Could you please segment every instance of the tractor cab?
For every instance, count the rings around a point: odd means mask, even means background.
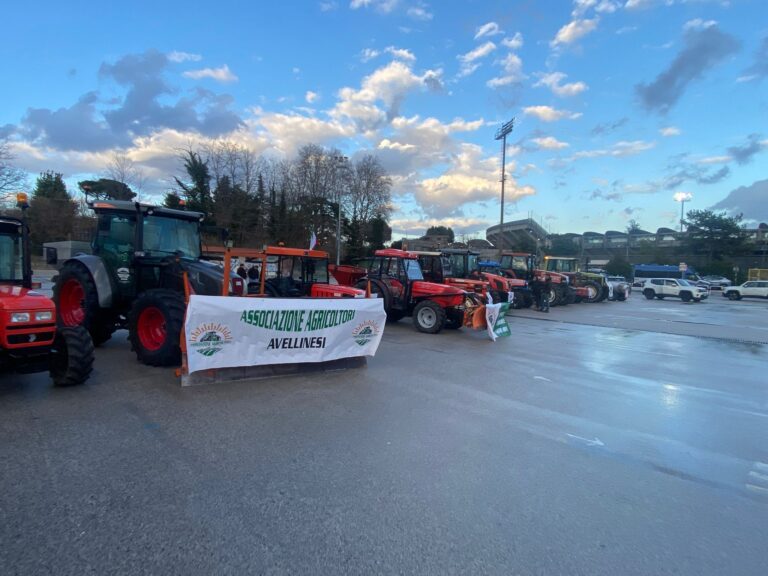
[[[564,257],[545,256],[544,261],[546,271],[555,272],[566,274],[573,274],[581,272],[581,268],[578,258]]]
[[[332,277],[329,273],[329,256],[327,252],[319,250],[308,250],[278,246],[265,248],[255,260],[250,264],[248,290],[248,294],[278,297],[365,297],[365,291],[330,283]]]
[[[31,289],[31,270],[29,257],[26,247],[26,225],[21,220],[14,218],[0,217],[0,284],[20,286]]]

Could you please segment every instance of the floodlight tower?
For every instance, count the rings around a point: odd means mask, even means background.
[[[681,203],[680,231],[681,233],[683,232],[684,218],[684,208],[686,201],[690,201],[694,195],[688,192],[678,192],[673,195],[674,200]]]
[[[512,119],[502,125],[495,135],[495,140],[502,140],[502,166],[501,189],[501,199],[500,222],[499,230],[500,229],[499,251],[500,255],[503,248],[504,240],[503,235],[504,213],[505,189],[505,184],[506,176],[505,171],[506,149],[506,136],[513,131],[514,123],[514,116]]]

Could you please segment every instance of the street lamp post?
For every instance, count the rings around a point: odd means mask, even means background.
[[[337,212],[336,235],[336,265],[340,265],[341,237],[341,185],[337,180],[336,184],[337,190]],[[347,160],[346,156],[337,155],[332,157],[335,163],[334,168],[334,173],[335,177],[337,174],[336,170],[340,167],[344,166]]]
[[[691,200],[693,196],[690,192],[678,192],[673,195],[674,200],[681,203],[680,231],[681,233],[683,232],[684,218],[684,210],[685,202]]]
[[[495,140],[502,140],[502,166],[501,191],[500,227],[499,253],[502,253],[504,240],[503,236],[504,212],[505,190],[505,182],[506,178],[505,171],[506,147],[506,136],[511,133],[514,127],[514,117],[502,125],[495,135]]]

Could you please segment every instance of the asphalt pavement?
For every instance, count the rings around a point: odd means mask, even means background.
[[[387,327],[379,352],[364,369],[328,374],[182,388],[171,370],[138,366],[122,331],[98,352],[93,378],[81,388],[54,389],[43,375],[0,378],[0,563],[4,574],[605,574],[762,575],[768,565],[768,351],[760,325],[745,338],[735,337],[765,319],[767,303],[716,301],[693,306],[670,300],[649,302],[634,296],[630,302],[571,306],[549,312],[516,311],[509,319],[514,335],[493,344],[481,332],[448,331],[435,336],[417,333],[407,319]]]

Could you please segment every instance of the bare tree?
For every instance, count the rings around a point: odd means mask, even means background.
[[[106,169],[105,173],[108,178],[124,184],[136,192],[140,196],[142,189],[146,182],[146,176],[141,168],[122,151],[115,151],[112,155]]]
[[[25,172],[15,167],[12,163],[15,157],[6,138],[0,141],[0,200],[6,200],[12,192],[16,191],[26,183],[26,176]]]

